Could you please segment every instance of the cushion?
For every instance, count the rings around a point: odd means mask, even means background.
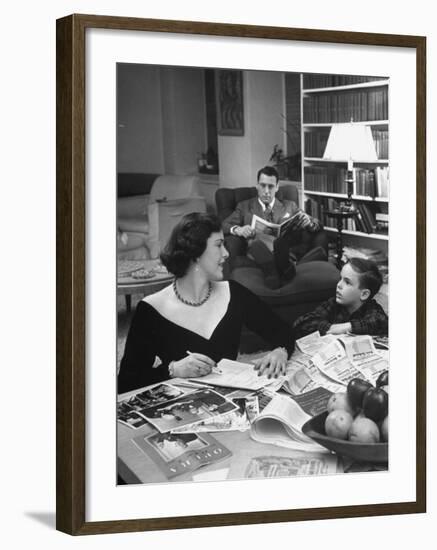
[[[142,233],[131,233],[127,235],[127,242],[123,242],[121,238],[121,234],[119,232],[117,240],[117,251],[127,251],[142,247],[146,247],[147,243],[145,235]]]
[[[152,186],[159,174],[137,173],[119,173],[117,177],[117,197],[123,197],[135,195],[145,195],[150,193]]]
[[[278,289],[271,289],[265,286],[263,273],[261,269],[257,267],[236,267],[232,272],[231,278],[248,288],[257,295],[273,306],[277,305],[281,306],[306,302],[322,301],[334,295],[336,285],[340,277],[339,271],[334,265],[329,262],[323,261],[315,261],[298,265],[296,268],[296,275],[293,280],[287,283],[282,287]]]
[[[162,176],[159,176],[154,183],[150,193],[150,203],[168,200],[189,198],[187,197],[201,196],[199,188],[199,180],[197,176],[187,176],[166,175]]]
[[[143,218],[145,221],[147,218],[147,211],[149,200],[149,195],[134,195],[117,199],[117,215],[118,219],[123,218],[123,219],[130,218]]]
[[[149,225],[148,221],[144,218],[119,218],[118,222],[118,226],[119,230],[126,232],[141,233],[147,234],[149,231]]]

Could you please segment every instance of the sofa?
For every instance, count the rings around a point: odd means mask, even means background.
[[[274,291],[265,285],[263,272],[253,261],[247,258],[241,258],[240,261],[233,261],[233,267],[227,273],[228,278],[235,280],[248,288],[271,306],[282,318],[291,323],[299,316],[312,310],[323,301],[334,295],[336,286],[339,279],[339,272],[333,264],[327,261],[315,261],[297,264],[295,278]],[[251,187],[239,188],[221,188],[216,193],[217,212],[221,222],[230,215],[236,207],[237,203],[252,197],[256,195],[256,188]],[[242,336],[240,351],[244,353],[248,353],[267,348],[267,344],[258,337],[246,329]],[[277,194],[279,200],[293,200],[298,204],[298,191],[295,185],[291,184],[282,185]]]
[[[118,258],[122,260],[140,260],[157,258],[162,248],[167,241],[173,227],[185,214],[192,212],[206,212],[205,198],[200,195],[198,176],[189,176],[129,173],[119,173],[117,183],[117,250]]]

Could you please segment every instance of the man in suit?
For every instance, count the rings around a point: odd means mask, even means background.
[[[281,202],[275,197],[279,187],[279,177],[277,171],[271,165],[258,170],[256,187],[257,191],[257,197],[240,202],[233,213],[225,219],[222,225],[227,247],[230,255],[229,261],[231,265],[237,256],[243,256],[247,254],[255,260],[269,277],[271,287],[277,287],[285,280],[294,278],[296,262],[320,260],[327,260],[328,239],[319,220],[313,218],[300,209],[295,202],[287,200]],[[282,235],[275,239],[272,235],[256,234],[251,225],[254,215],[273,223],[278,224],[293,216],[293,222],[289,229]]]

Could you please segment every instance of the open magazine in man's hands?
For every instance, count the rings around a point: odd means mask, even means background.
[[[276,223],[270,222],[254,214],[252,218],[251,226],[255,233],[266,233],[278,237],[282,235],[287,231],[293,229],[298,229],[304,226],[304,222],[306,218],[304,213],[298,210],[294,215],[287,218],[282,223]]]

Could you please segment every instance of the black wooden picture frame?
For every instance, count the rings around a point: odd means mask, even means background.
[[[265,523],[413,513],[424,512],[426,508],[426,204],[426,41],[425,37],[241,25],[86,15],[71,15],[57,21],[57,220],[57,491],[57,529],[73,535]],[[410,48],[416,51],[417,122],[416,139],[417,146],[416,169],[417,221],[416,302],[417,306],[416,369],[416,497],[411,502],[235,513],[93,522],[86,521],[85,433],[87,420],[85,402],[86,361],[85,346],[86,322],[86,242],[85,219],[86,197],[85,174],[86,157],[85,136],[85,79],[86,31],[91,28],[162,33],[179,33],[252,39],[270,39]],[[235,128],[220,128],[222,132],[236,131],[244,133],[244,124]]]

